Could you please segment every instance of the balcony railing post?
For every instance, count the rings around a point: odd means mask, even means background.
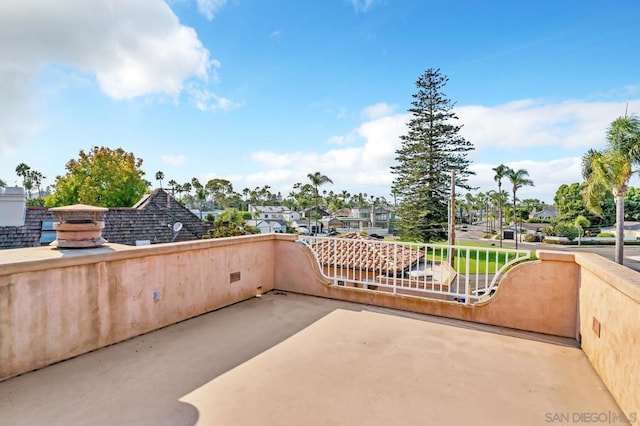
[[[470,249],[466,249],[465,270],[465,294],[466,292],[465,302],[466,306],[471,304],[471,296],[470,273]]]

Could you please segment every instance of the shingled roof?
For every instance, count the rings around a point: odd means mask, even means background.
[[[194,214],[175,200],[171,195],[161,189],[156,189],[142,199],[133,208],[113,208],[106,212],[103,236],[108,242],[129,245],[135,245],[137,241],[149,240],[152,244],[176,241],[187,241],[200,239],[209,229],[209,225],[203,222]],[[42,222],[47,220],[54,221],[55,217],[47,208],[39,207],[29,207],[26,211],[24,226],[8,226],[0,227],[0,249],[18,248],[39,246]],[[182,229],[175,235],[171,227],[177,222],[183,223]]]
[[[22,226],[0,226],[0,249],[9,249],[18,248],[39,246],[42,223],[45,220],[54,220],[53,212],[49,212],[47,208],[41,207],[28,207],[25,213],[25,224]]]
[[[331,238],[315,241],[311,245],[322,266],[352,269],[359,269],[391,275],[399,274],[424,258],[425,252],[421,249],[410,249],[404,250],[399,246],[382,242],[370,237],[362,236],[354,232],[341,235],[336,238]]]

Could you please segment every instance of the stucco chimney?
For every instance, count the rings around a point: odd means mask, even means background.
[[[98,247],[107,242],[102,236],[102,230],[105,226],[104,217],[107,208],[77,204],[75,205],[59,207],[50,209],[55,215],[57,220],[53,225],[54,230],[56,230],[56,240],[49,244],[61,248],[87,248]]]
[[[24,189],[21,187],[7,187],[3,189],[0,187],[0,226],[23,226],[25,223],[26,201]]]

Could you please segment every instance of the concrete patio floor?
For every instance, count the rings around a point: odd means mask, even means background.
[[[385,309],[276,291],[31,373],[0,382],[0,425],[295,425],[482,424],[546,424],[564,414],[574,420],[579,413],[621,413],[619,408],[579,348],[571,340]]]

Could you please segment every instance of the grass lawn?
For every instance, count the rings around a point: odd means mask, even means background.
[[[457,242],[456,245],[464,248],[455,250],[454,269],[460,273],[467,273],[466,263],[467,253],[469,257],[469,272],[482,274],[487,273],[496,273],[499,268],[506,263],[507,253],[504,252],[498,253],[494,251],[474,250],[474,248],[482,249],[485,248],[497,248],[489,243],[463,242]],[[427,256],[428,260],[448,261],[448,248],[435,247],[434,251],[430,250]],[[422,245],[414,244],[410,244],[414,248],[418,248]],[[509,255],[509,260],[513,259],[513,255]],[[436,244],[446,245],[446,242]]]

